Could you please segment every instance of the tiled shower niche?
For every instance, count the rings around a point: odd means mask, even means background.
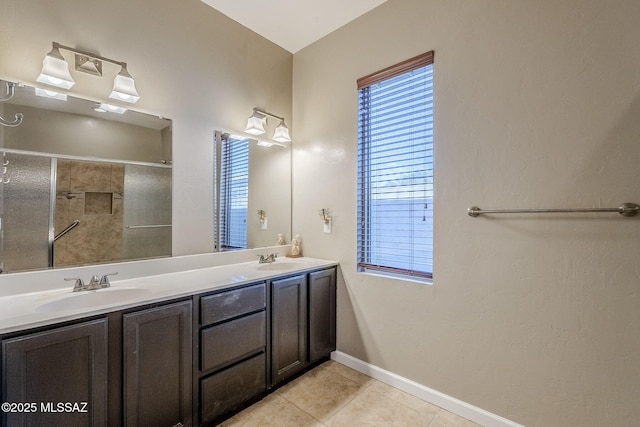
[[[78,225],[54,242],[54,263],[55,267],[97,263],[122,260],[123,242],[123,198],[125,165],[119,164],[59,159],[57,167],[55,225],[56,236],[76,220],[80,221]]]

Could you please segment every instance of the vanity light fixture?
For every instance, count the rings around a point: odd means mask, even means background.
[[[127,110],[127,108],[126,108],[105,103],[99,103],[94,106],[94,111],[99,112],[110,112],[118,114],[124,114]]]
[[[69,51],[75,53],[75,70],[96,76],[102,76],[102,62],[107,62],[119,65],[121,69],[114,79],[114,86],[109,98],[131,103],[137,102],[140,97],[135,87],[135,81],[127,70],[127,63],[104,57],[94,53],[61,45],[57,42],[53,42],[53,48],[45,57],[43,61],[43,67],[37,81],[46,84],[66,89],[70,89],[75,83],[69,71],[69,65],[61,54],[60,49]]]
[[[63,101],[67,101],[67,95],[47,89],[35,88],[35,95],[41,97],[54,99]]]
[[[282,143],[287,142],[291,142],[291,140],[288,129],[284,122],[284,118],[272,114],[258,109],[254,107],[252,115],[249,118],[244,132],[254,135],[261,135],[266,132],[264,126],[266,123],[268,117],[279,120],[279,124],[276,128],[274,134],[273,139],[278,142]]]

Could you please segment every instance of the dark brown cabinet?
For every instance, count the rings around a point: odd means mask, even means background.
[[[306,369],[329,356],[336,346],[336,268],[332,267],[205,293],[173,302],[148,305],[106,314],[100,318],[57,327],[52,326],[20,335],[15,333],[2,337],[2,402],[35,403],[31,412],[19,411],[1,413],[2,426],[102,426],[119,425],[148,427],[213,425],[267,393],[268,389],[296,376]],[[56,406],[61,402],[78,403],[78,407],[69,408]]]
[[[286,379],[292,377],[310,365],[328,357],[336,347],[336,269],[332,268],[271,281],[272,345],[272,385],[276,385]]]
[[[123,398],[124,425],[129,426],[152,427],[186,425],[192,424],[192,313],[192,302],[189,300],[125,314],[123,316],[123,377],[124,389]]]
[[[23,405],[14,412],[2,411],[2,426],[107,426],[107,376],[108,372],[107,351],[107,319],[104,318],[3,340],[2,345],[2,402],[9,402]],[[68,402],[73,406],[64,406]]]
[[[246,402],[265,391],[267,387],[267,289],[264,281],[256,284],[220,291],[200,298],[199,347],[199,374],[194,381],[198,387],[200,420],[203,423],[210,423],[231,412],[242,407]]]
[[[276,384],[304,369],[307,364],[307,345],[308,341],[307,326],[307,274],[290,277],[271,281],[272,343],[272,383]]]
[[[310,363],[314,363],[330,355],[330,353],[336,349],[336,268],[330,268],[309,274],[308,296],[309,302],[309,358]]]

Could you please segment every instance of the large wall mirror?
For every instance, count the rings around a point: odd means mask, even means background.
[[[0,81],[0,116],[11,121],[20,112],[24,118],[18,126],[0,126],[0,267],[3,273],[171,256],[171,120],[130,110],[115,112],[98,103],[22,85],[11,85]]]
[[[263,141],[254,138],[216,130],[214,141],[215,148],[214,157],[215,166],[214,205],[215,227],[214,251],[226,251],[271,246],[281,243],[290,243],[291,237],[291,149],[289,145]]]

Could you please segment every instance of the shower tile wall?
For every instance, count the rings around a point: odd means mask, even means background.
[[[124,179],[124,165],[96,162],[58,160],[57,173],[57,190],[55,220],[55,234],[57,235],[76,219],[80,221],[79,225],[57,240],[54,244],[54,267],[99,263],[122,259],[123,201]]]

